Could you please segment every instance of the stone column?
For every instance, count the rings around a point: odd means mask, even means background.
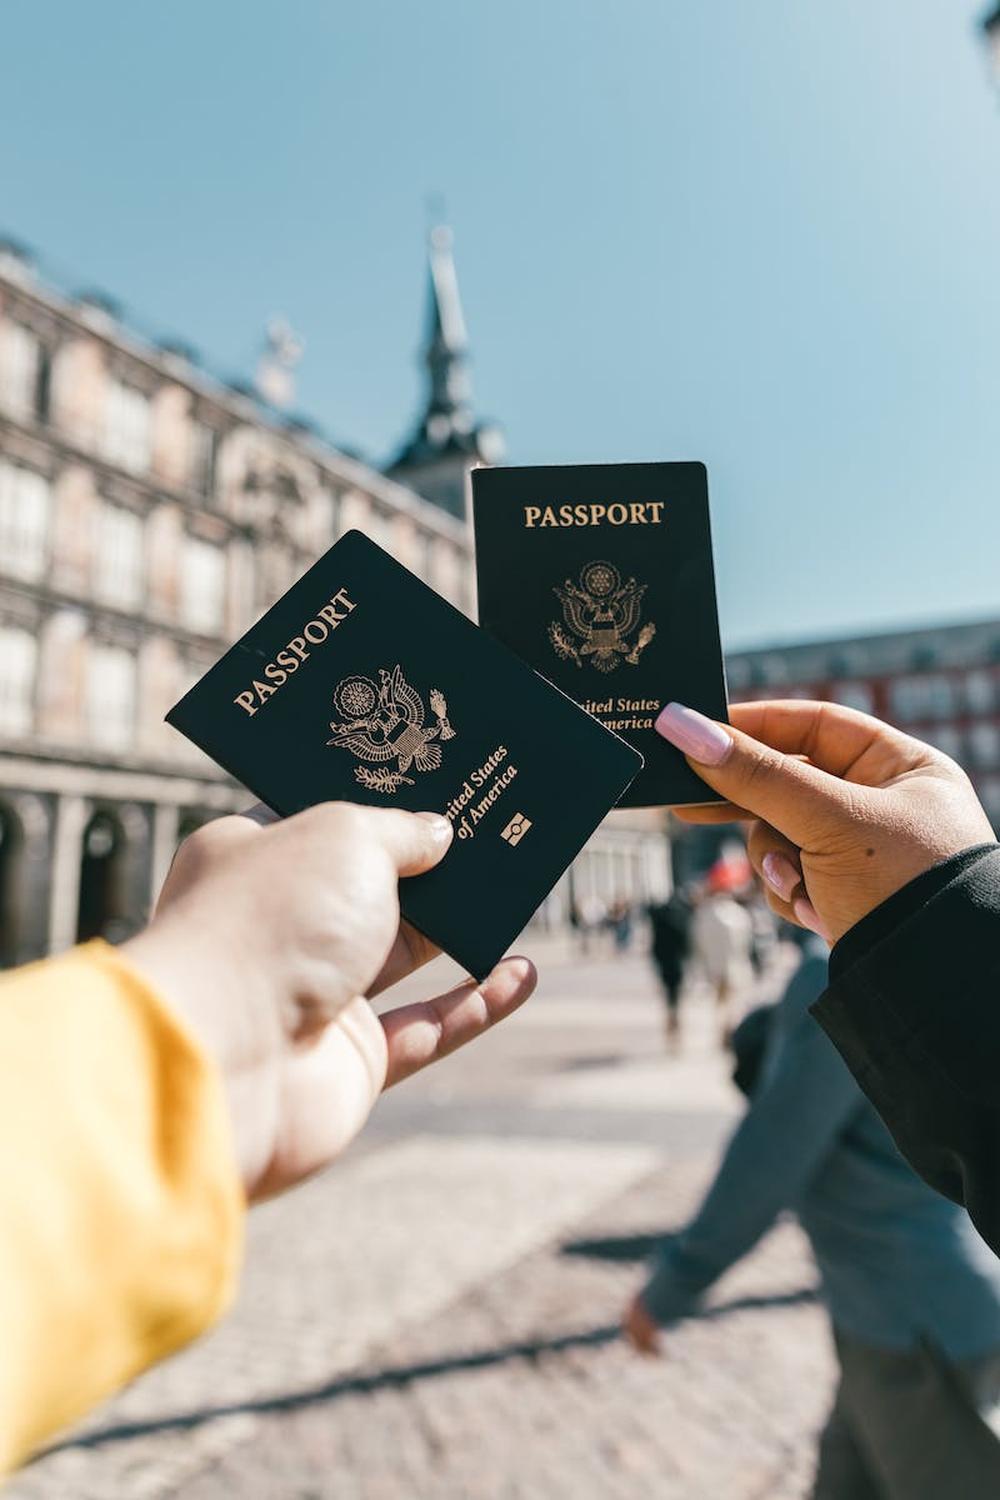
[[[154,908],[167,873],[178,841],[179,821],[179,808],[173,804],[156,804],[153,811],[153,832],[151,865],[150,910]]]
[[[57,798],[50,897],[48,943],[50,952],[57,953],[71,947],[76,941],[82,848],[82,837],[88,814],[88,806],[84,798],[77,795],[62,794]]]

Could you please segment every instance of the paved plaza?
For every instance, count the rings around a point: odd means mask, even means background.
[[[681,1055],[667,1055],[656,985],[641,953],[616,958],[603,950],[586,958],[547,952],[538,994],[518,1016],[478,1045],[385,1097],[364,1137],[337,1168],[251,1216],[246,1272],[238,1305],[215,1333],[144,1377],[16,1479],[7,1500],[222,1500],[723,1500],[795,1500],[808,1494],[812,1442],[830,1396],[833,1366],[808,1254],[798,1228],[785,1222],[716,1289],[704,1314],[670,1332],[663,1361],[640,1361],[617,1338],[617,1321],[655,1235],[681,1222],[696,1201],[740,1104],[715,1045],[715,1018],[696,985],[689,1000]],[[443,960],[407,985],[413,992],[448,983],[448,963]]]

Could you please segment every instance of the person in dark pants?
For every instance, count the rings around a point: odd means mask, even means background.
[[[656,1352],[662,1327],[693,1311],[711,1284],[754,1245],[784,1208],[793,1208],[809,1237],[820,1271],[822,1295],[831,1317],[841,1376],[835,1403],[821,1438],[813,1500],[989,1500],[1000,1494],[1000,1264],[989,1254],[963,1211],[933,1192],[910,1170],[834,1048],[808,1014],[827,982],[827,946],[813,937],[779,1005],[750,1013],[734,1035],[738,1082],[750,1092],[750,1109],[732,1138],[702,1206],[688,1226],[665,1242],[647,1284],[626,1313],[625,1331],[638,1350]]]
[[[652,934],[651,954],[659,977],[667,1010],[666,1028],[668,1040],[673,1041],[678,1037],[680,995],[685,975],[686,964],[690,951],[690,934],[693,908],[690,896],[684,888],[677,888],[666,902],[652,906],[649,911]]]

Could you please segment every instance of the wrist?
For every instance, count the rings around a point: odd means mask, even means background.
[[[173,907],[155,917],[149,926],[122,946],[123,955],[138,968],[192,1032],[225,1075],[253,1065],[273,1050],[280,1008],[264,975],[250,962],[234,960],[229,947],[214,927],[208,929],[198,916]]]
[[[274,1067],[279,1049],[278,1007],[267,994],[255,995],[255,985],[245,981],[240,967],[216,958],[221,946],[217,934],[207,936],[203,944],[192,924],[167,912],[119,949],[124,959],[154,991],[202,1051],[219,1076],[228,1105],[237,1167],[246,1193],[251,1198],[272,1154],[277,1110]]]

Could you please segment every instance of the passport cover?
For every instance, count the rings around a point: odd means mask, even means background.
[[[446,814],[456,830],[452,844],[438,868],[400,883],[400,905],[406,918],[479,980],[493,968],[641,766],[641,757],[479,628],[359,531],[347,533],[245,634],[169,712],[166,719],[277,812],[287,816],[324,800],[340,800]]]
[[[622,808],[716,802],[718,797],[652,728],[659,710],[667,701],[680,701],[720,721],[729,718],[718,622],[705,466],[695,462],[482,468],[472,471],[479,624],[644,755],[645,765],[618,803]]]

